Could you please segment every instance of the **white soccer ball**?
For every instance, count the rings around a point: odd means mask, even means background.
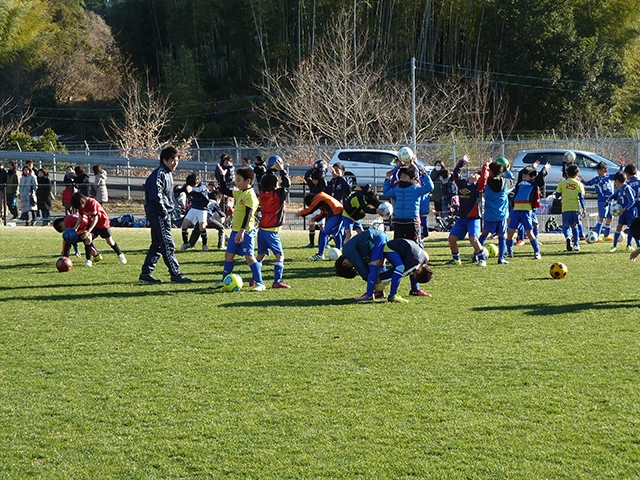
[[[585,238],[587,243],[590,244],[596,243],[598,240],[598,234],[594,231],[590,231],[586,233]]]
[[[377,211],[378,215],[384,219],[389,218],[393,213],[393,206],[388,202],[382,202],[377,206]]]
[[[399,163],[406,165],[410,164],[412,160],[414,157],[414,153],[411,148],[407,147],[402,147],[398,152],[397,156],[398,158]]]
[[[568,163],[572,163],[574,162],[576,158],[576,154],[572,151],[568,150],[570,151],[566,151],[563,155],[563,157]]]
[[[327,257],[329,260],[334,261],[338,259],[342,254],[341,250],[335,247],[330,249],[327,253]]]
[[[610,211],[613,216],[619,216],[622,212],[623,207],[615,200],[610,203]]]

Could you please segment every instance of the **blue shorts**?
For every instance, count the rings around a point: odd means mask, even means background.
[[[360,220],[354,220],[343,215],[342,220],[342,224],[345,231],[350,230],[363,231],[363,228],[361,223]]]
[[[513,210],[510,217],[508,227],[510,229],[517,229],[520,223],[524,227],[525,231],[532,230],[533,226],[532,215],[532,211],[520,210]]]
[[[459,218],[455,223],[450,233],[450,236],[454,236],[460,239],[464,239],[467,234],[471,237],[478,237],[480,232],[480,218]]]
[[[283,250],[281,242],[278,231],[273,231],[258,229],[257,237],[257,241],[258,245],[257,252],[259,255],[263,254],[267,254],[270,249],[275,255],[279,254],[283,254]]]
[[[610,205],[605,201],[607,200],[598,200],[598,214],[599,218],[603,218],[610,219],[612,218],[612,215],[610,211]]]
[[[504,235],[507,230],[507,223],[506,219],[501,221],[490,222],[486,221],[484,223],[483,230],[491,234],[500,235]]]
[[[256,235],[256,230],[245,231],[244,237],[242,243],[238,244],[235,243],[235,238],[238,232],[233,230],[228,241],[226,252],[238,255],[246,256],[253,255],[254,249],[254,243]]]
[[[618,223],[619,225],[623,225],[630,226],[632,221],[636,218],[637,210],[636,212],[635,206],[631,208],[626,210],[625,211],[622,215],[618,216]]]
[[[335,235],[339,234],[342,228],[343,217],[340,213],[339,215],[335,215],[327,219],[325,226],[322,231],[328,236]]]
[[[577,225],[579,221],[579,212],[575,211],[565,211],[567,212],[562,212],[562,222],[563,226],[568,227],[575,225]]]

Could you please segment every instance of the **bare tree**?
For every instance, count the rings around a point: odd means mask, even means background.
[[[327,32],[319,43],[316,55],[300,64],[293,72],[276,74],[265,71],[270,87],[261,86],[267,101],[256,105],[255,109],[265,121],[266,127],[256,129],[261,136],[290,144],[308,144],[324,140],[340,145],[386,143],[405,143],[411,128],[411,91],[409,81],[385,76],[385,71],[373,54],[360,49],[353,55],[352,26],[349,15],[342,15],[334,28]],[[444,79],[432,79],[419,83],[416,90],[416,108],[417,142],[422,143],[433,141],[454,130],[462,130],[471,135],[484,135],[506,124],[506,100],[495,93],[487,77],[479,76],[473,79],[452,76]]]
[[[12,98],[8,98],[0,104],[0,146],[6,145],[10,138],[11,132],[21,130],[33,115],[32,111],[19,106],[13,103],[14,99]]]
[[[119,145],[124,149],[123,153],[129,156],[148,157],[153,157],[157,156],[157,150],[170,123],[170,112],[171,108],[168,104],[168,99],[150,85],[149,76],[146,76],[146,82],[143,87],[130,73],[118,98],[123,111],[123,120],[119,121],[112,117],[110,128],[103,127],[112,144]],[[173,141],[175,137],[166,140]]]

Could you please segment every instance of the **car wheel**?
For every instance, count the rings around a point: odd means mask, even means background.
[[[349,172],[346,172],[344,175],[345,178],[349,184],[352,190],[353,189],[357,186],[357,181],[355,175]]]

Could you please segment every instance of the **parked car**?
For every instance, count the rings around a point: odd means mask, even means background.
[[[538,150],[528,150],[520,151],[514,159],[512,163],[511,170],[515,174],[527,166],[532,165],[535,161],[539,160],[541,166],[549,162],[551,166],[544,182],[550,185],[556,185],[563,179],[562,174],[562,170],[563,156],[567,149],[540,149]],[[589,180],[597,175],[596,167],[599,162],[603,162],[609,166],[609,173],[613,173],[619,169],[619,165],[607,158],[592,152],[576,150],[571,150],[576,154],[575,164],[579,166],[580,170],[580,175],[583,180]]]
[[[376,186],[382,186],[387,172],[395,166],[397,158],[397,151],[393,150],[353,149],[343,149],[335,152],[329,164],[341,163],[345,168],[345,175],[349,180],[352,186],[370,184]],[[423,162],[418,161],[420,165],[430,170]]]

